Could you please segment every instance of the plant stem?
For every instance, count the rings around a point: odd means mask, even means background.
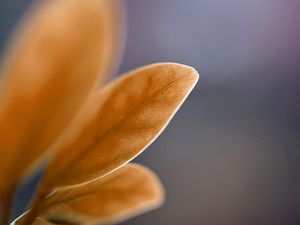
[[[32,208],[24,215],[24,217],[20,220],[20,224],[23,225],[31,225],[34,221],[39,212],[38,204],[42,201],[43,197],[43,195],[37,195],[30,207]]]
[[[25,225],[29,225],[32,224],[33,220],[34,221],[36,213],[34,209],[32,209],[26,213],[21,219],[20,221],[19,219],[19,224]]]
[[[13,192],[9,192],[4,196],[2,196],[2,208],[1,221],[1,225],[8,225],[9,223],[11,210],[13,197]]]

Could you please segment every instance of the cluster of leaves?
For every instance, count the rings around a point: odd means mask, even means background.
[[[39,224],[99,224],[117,222],[161,205],[163,198],[163,189],[158,179],[149,169],[139,165],[127,163],[140,153],[160,134],[197,82],[198,74],[193,68],[175,63],[162,63],[149,65],[132,71],[113,82],[99,89],[99,84],[115,67],[119,57],[118,51],[122,46],[123,21],[122,6],[116,0],[57,0],[45,1],[41,0],[32,7],[16,33],[1,69],[2,76],[0,114],[0,188],[2,225],[8,224],[12,201],[16,188],[30,173],[39,168],[42,159],[47,159],[47,166],[29,210],[13,222],[20,225]]]

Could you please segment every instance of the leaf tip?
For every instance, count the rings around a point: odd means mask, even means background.
[[[177,69],[182,72],[182,76],[187,76],[191,78],[194,82],[195,85],[199,79],[199,74],[197,70],[193,67],[188,65],[176,63],[167,63],[170,64],[172,66],[176,69]]]
[[[152,197],[148,203],[148,207],[145,207],[149,210],[154,209],[160,207],[164,204],[166,196],[164,187],[159,177],[150,169],[142,165],[135,163],[131,163],[126,165],[128,166],[127,167],[134,169],[134,170],[143,171],[144,175],[148,177],[151,182]]]
[[[166,68],[171,71],[172,71],[177,74],[178,78],[184,77],[188,78],[191,82],[192,89],[195,86],[199,79],[199,74],[197,70],[194,67],[183,64],[171,62],[164,62],[160,63],[154,64],[154,66],[162,67]]]

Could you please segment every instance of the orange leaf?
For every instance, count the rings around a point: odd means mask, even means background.
[[[198,80],[198,74],[193,68],[179,64],[169,63],[161,63],[140,68],[131,72],[105,87],[93,98],[89,100],[89,104],[81,112],[69,130],[71,135],[68,142],[61,146],[59,150],[51,160],[43,178],[38,195],[42,197],[57,187],[80,184],[100,177],[118,168],[134,158],[146,148],[162,131],[166,126],[192,89]],[[77,132],[80,126],[80,132]]]
[[[0,91],[1,100],[0,107],[0,194],[3,199],[7,198],[8,192],[12,190],[17,183],[32,164],[38,160],[65,128],[91,92],[96,86],[98,81],[103,80],[103,75],[111,69],[111,63],[115,53],[116,37],[120,32],[115,19],[116,5],[112,1],[82,0],[63,1],[59,0],[42,1],[35,5],[31,10],[17,35],[2,71],[4,77]]]
[[[153,209],[161,205],[164,198],[164,192],[159,180],[149,169],[136,164],[128,164],[120,169],[102,178],[84,185],[57,191],[42,201],[38,208],[35,209],[38,216],[50,222],[60,224],[103,224],[119,222],[131,217]],[[24,214],[15,224],[21,225],[27,214]]]

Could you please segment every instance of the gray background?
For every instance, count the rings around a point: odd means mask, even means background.
[[[167,202],[162,208],[124,223],[134,225],[163,224],[212,225],[300,225],[300,219],[300,137],[300,102],[299,98],[300,86],[300,17],[299,13],[300,1],[294,0],[127,0],[128,18],[128,36],[123,62],[120,69],[121,73],[139,66],[160,61],[174,61],[194,66],[200,72],[201,77],[198,85],[166,130],[152,146],[135,160],[150,167],[158,174],[165,186],[167,194]],[[12,28],[31,0],[0,0],[0,39],[2,48]],[[34,180],[18,194],[18,211],[23,206],[25,199],[29,198]]]

